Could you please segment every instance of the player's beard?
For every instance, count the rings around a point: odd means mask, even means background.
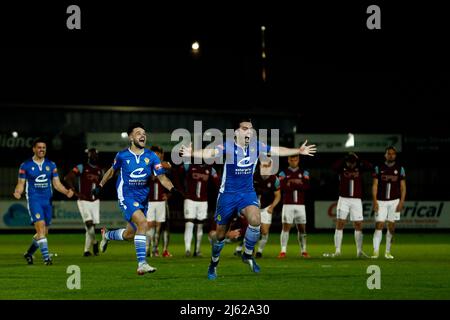
[[[133,138],[132,143],[135,147],[139,149],[143,149],[145,146],[145,141],[146,143],[145,139],[144,142],[140,142],[138,139],[134,139]]]

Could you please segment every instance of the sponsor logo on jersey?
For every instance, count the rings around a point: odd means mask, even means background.
[[[37,178],[36,176],[35,182],[42,183],[44,183],[48,181],[47,176],[46,178],[46,174],[43,174],[39,175]]]
[[[248,167],[252,165],[252,162],[250,160],[250,156],[246,157],[240,160],[237,164],[238,167]]]
[[[142,171],[145,169],[143,168],[138,168],[134,170],[130,175],[131,178],[142,178],[146,176],[147,174],[148,173],[143,173],[142,175]]]

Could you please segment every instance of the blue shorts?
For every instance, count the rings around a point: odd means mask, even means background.
[[[222,225],[226,225],[233,217],[235,213],[239,216],[242,209],[252,205],[258,207],[260,205],[255,191],[247,193],[229,193],[225,192],[218,195],[216,211],[214,218],[217,224]]]
[[[145,217],[147,213],[148,203],[147,201],[140,202],[132,198],[124,198],[124,200],[119,200],[119,206],[122,212],[124,219],[128,222],[135,228],[134,222],[133,224],[132,221],[132,216],[137,210],[141,210],[143,213]]]
[[[50,226],[52,219],[52,205],[50,200],[48,199],[28,199],[27,203],[28,209],[32,224],[36,223],[38,221],[45,221],[46,226]]]

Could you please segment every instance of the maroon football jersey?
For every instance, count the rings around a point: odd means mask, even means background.
[[[102,174],[103,174],[102,169],[98,166],[93,166],[90,164],[81,164],[71,169],[79,178],[79,193],[82,194],[87,201],[94,201],[98,199],[92,194],[92,190],[96,188],[101,180]]]
[[[188,165],[181,165],[178,169],[178,175],[180,180],[184,180],[183,188],[185,192],[186,199],[189,199],[195,201],[208,201],[208,192],[207,188],[209,179],[212,178],[215,185],[218,186],[219,184],[219,178],[214,168],[210,165],[205,165],[192,164]]]
[[[405,169],[401,166],[396,163],[390,167],[383,163],[383,164],[374,168],[373,177],[378,179],[377,200],[393,200],[401,198],[400,181],[405,179]]]
[[[274,197],[274,192],[280,189],[280,181],[276,175],[270,175],[267,179],[263,179],[259,173],[254,174],[254,185],[256,193],[260,199],[260,208],[265,208],[269,206],[273,203]]]
[[[168,193],[168,192],[155,175],[152,175],[152,176],[149,182],[150,186],[150,190],[149,194],[148,201],[165,201],[167,197],[163,196]]]
[[[284,171],[279,172],[279,177],[282,193],[283,191],[283,204],[304,204],[304,191],[309,189],[309,180],[310,176],[308,171],[297,167],[298,168],[293,169],[289,167]]]
[[[347,166],[345,161],[340,161],[338,166],[337,164],[334,169],[338,172],[339,178],[339,196],[351,198],[362,198],[363,191],[362,190],[362,175],[363,171],[370,170],[372,166],[369,162],[365,161],[359,161],[353,169]]]

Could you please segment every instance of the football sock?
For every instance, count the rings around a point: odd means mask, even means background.
[[[44,238],[37,240],[37,242],[38,244],[43,257],[44,261],[49,259],[49,256],[48,243],[46,238]]]
[[[122,229],[118,229],[109,231],[106,232],[105,236],[107,240],[114,240],[123,241],[123,234],[125,231],[125,229],[123,227]]]
[[[255,246],[260,237],[260,225],[256,226],[254,226],[248,225],[245,235],[244,244],[245,248],[244,252],[249,255],[252,255]]]
[[[142,263],[146,262],[146,235],[142,234],[136,234],[134,238],[135,247],[137,259],[138,263]]]
[[[382,240],[382,230],[375,230],[373,238],[373,243],[374,251],[377,252],[379,251],[380,244]]]
[[[225,244],[225,239],[224,239],[220,241],[215,241],[212,247],[212,251],[211,264],[214,264],[212,265],[217,266],[220,257],[220,253],[223,248]]]
[[[341,252],[341,248],[343,236],[343,230],[335,229],[334,241],[337,254]]]
[[[203,231],[203,224],[197,224],[196,244],[196,253],[200,253],[200,248],[202,239]]]
[[[166,251],[168,247],[170,236],[170,234],[168,230],[164,230],[163,235],[163,246],[164,246],[163,250]]]
[[[302,254],[304,252],[306,252],[306,237],[307,237],[306,233],[301,233],[298,231],[297,237],[298,235],[298,240],[301,250]]]
[[[282,230],[281,233],[280,237],[281,247],[281,252],[286,252],[289,236],[289,232]]]
[[[386,236],[386,252],[388,252],[389,254],[391,247],[392,240],[393,238],[393,234],[388,230],[387,229]]]
[[[355,230],[354,232],[354,236],[357,249],[357,253],[361,252],[362,250],[363,239],[363,235],[362,231]]]
[[[267,235],[261,235],[261,239],[259,243],[259,245],[258,252],[262,253],[266,245],[268,240],[269,234],[265,234]]]
[[[33,237],[33,239],[32,243],[27,251],[27,252],[29,255],[33,255],[39,247],[39,245],[37,241]]]
[[[191,249],[191,240],[192,242],[194,223],[192,222],[186,222],[185,225],[184,242],[185,240],[185,251],[190,251]]]

